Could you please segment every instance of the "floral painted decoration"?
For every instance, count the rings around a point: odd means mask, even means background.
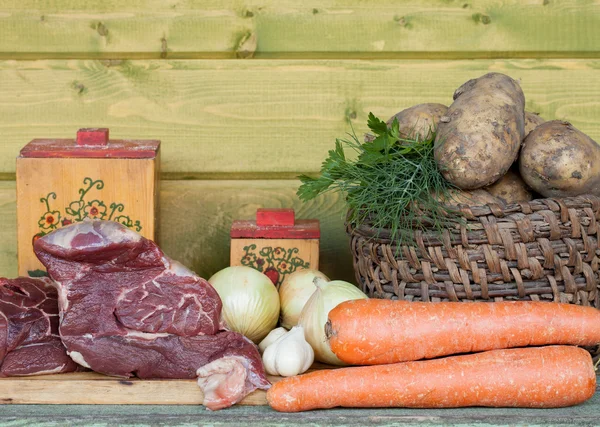
[[[107,206],[104,201],[97,198],[87,201],[86,197],[92,189],[101,190],[105,187],[103,180],[94,180],[86,176],[83,181],[83,188],[78,189],[79,199],[71,202],[64,208],[64,215],[58,210],[53,210],[50,205],[50,200],[56,200],[56,193],[52,192],[45,197],[40,198],[40,202],[45,205],[45,211],[37,223],[41,231],[33,236],[34,241],[56,229],[73,223],[82,221],[87,218],[92,219],[113,220],[133,229],[138,232],[143,228],[139,220],[134,220],[126,215],[121,215],[126,207],[121,203],[111,203]]]
[[[268,276],[277,287],[284,281],[285,277],[300,268],[310,268],[310,263],[295,255],[300,251],[296,248],[286,249],[282,247],[269,247],[271,246],[262,247],[256,254],[257,246],[255,243],[244,247],[244,253],[241,260],[241,265],[248,266],[257,270]]]

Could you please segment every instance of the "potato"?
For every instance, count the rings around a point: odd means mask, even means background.
[[[417,138],[418,135],[419,140],[425,140],[431,137],[437,128],[440,119],[447,111],[448,107],[444,105],[436,103],[423,103],[407,108],[392,116],[386,123],[389,129],[392,124],[395,117],[399,123],[399,132],[401,137],[406,138]],[[368,133],[364,137],[364,142],[371,142],[376,137],[372,134]]]
[[[600,146],[588,136],[577,129],[568,122],[553,120],[544,123],[535,128],[526,138],[523,144],[519,160],[520,173],[524,180],[531,188],[545,197],[565,197],[586,194],[592,194],[600,196]]]
[[[403,110],[391,117],[387,122],[388,127],[390,127],[394,119],[397,119],[399,124],[399,131],[400,135],[406,138],[415,138],[419,137],[419,141],[429,139],[436,130],[441,117],[446,114],[448,107],[444,105],[436,103],[423,103]]]
[[[440,201],[449,206],[456,206],[459,204],[466,204],[470,206],[474,206],[483,205],[491,203],[495,203],[501,205],[505,204],[501,200],[495,197],[487,191],[482,189],[470,191],[466,191],[457,189],[451,189],[449,198],[441,197],[436,198]]]
[[[526,111],[525,114],[525,126],[524,133],[525,137],[533,130],[538,126],[543,123],[545,122],[545,120],[539,116],[539,114]]]
[[[453,103],[449,108],[446,116],[442,117],[438,126],[434,154],[437,164],[445,178],[459,188],[466,190],[476,189],[492,184],[505,174],[517,157],[524,134],[524,108],[525,100],[522,90],[516,81],[506,75],[498,73],[489,73],[479,78],[468,81],[456,90]]]
[[[519,174],[518,170],[514,171],[512,167],[505,175],[496,182],[490,186],[485,188],[491,195],[499,199],[506,204],[510,204],[529,201],[533,199],[533,195]]]

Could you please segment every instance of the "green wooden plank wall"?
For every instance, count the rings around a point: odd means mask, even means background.
[[[600,17],[595,0],[425,0],[421,1],[393,0],[313,0],[299,2],[295,0],[208,0],[204,1],[166,0],[97,1],[87,0],[22,1],[6,0],[0,8],[0,51],[4,57],[47,57],[188,58],[281,57],[327,58],[370,57],[435,58],[544,57],[597,57],[599,49]]]
[[[353,279],[348,242],[343,226],[344,208],[340,196],[331,195],[304,205],[294,196],[298,173],[315,173],[335,138],[353,129],[362,134],[369,111],[384,117],[420,102],[450,103],[454,89],[464,81],[490,71],[500,71],[520,80],[527,98],[527,108],[549,119],[565,119],[600,141],[600,4],[590,0],[529,0],[472,0],[380,1],[340,0],[298,2],[290,0],[204,1],[167,0],[95,1],[56,0],[51,2],[4,0],[0,6],[0,177],[0,213],[4,221],[0,233],[0,275],[16,275],[15,157],[22,146],[34,137],[68,137],[83,126],[108,126],[116,138],[155,138],[163,140],[160,241],[166,252],[206,277],[228,264],[228,230],[233,218],[250,218],[259,206],[296,208],[300,217],[321,219],[323,232],[322,269],[332,277]]]

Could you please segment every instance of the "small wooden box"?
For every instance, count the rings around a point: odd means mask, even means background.
[[[21,150],[16,167],[18,234],[18,263],[20,275],[35,274],[43,268],[33,252],[32,243],[38,238],[62,226],[89,218],[112,220],[122,223],[150,239],[155,239],[157,224],[159,161],[160,140],[109,140],[109,129],[79,129],[76,139],[34,139]]]
[[[248,220],[242,220],[234,221],[231,230],[231,238],[230,265],[241,265],[251,267],[266,274],[278,288],[288,274],[292,273],[298,269],[306,268],[319,269],[319,248],[320,228],[318,220],[296,220],[294,211],[290,209],[258,209],[256,216],[256,221]]]

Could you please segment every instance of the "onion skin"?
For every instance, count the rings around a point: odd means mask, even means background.
[[[312,295],[317,289],[314,283],[315,276],[328,282],[330,279],[318,270],[310,269],[302,269],[293,273],[286,278],[279,288],[279,292],[281,311],[281,326],[287,329],[290,329],[298,324],[301,312],[306,303]]]
[[[328,315],[330,311],[340,303],[351,300],[364,299],[369,298],[355,286],[350,283],[342,281],[333,281],[327,282],[317,278],[316,277],[315,282],[317,289],[303,308],[299,323],[304,329],[306,341],[310,344],[314,351],[314,359],[319,362],[341,366],[345,365],[331,350],[325,332],[325,326],[328,320]]]
[[[280,309],[279,295],[274,284],[266,275],[252,268],[244,266],[231,266],[216,273],[208,280],[218,293],[222,301],[222,317],[230,330],[241,333],[256,344],[263,340],[269,332],[273,330],[278,322]]]

